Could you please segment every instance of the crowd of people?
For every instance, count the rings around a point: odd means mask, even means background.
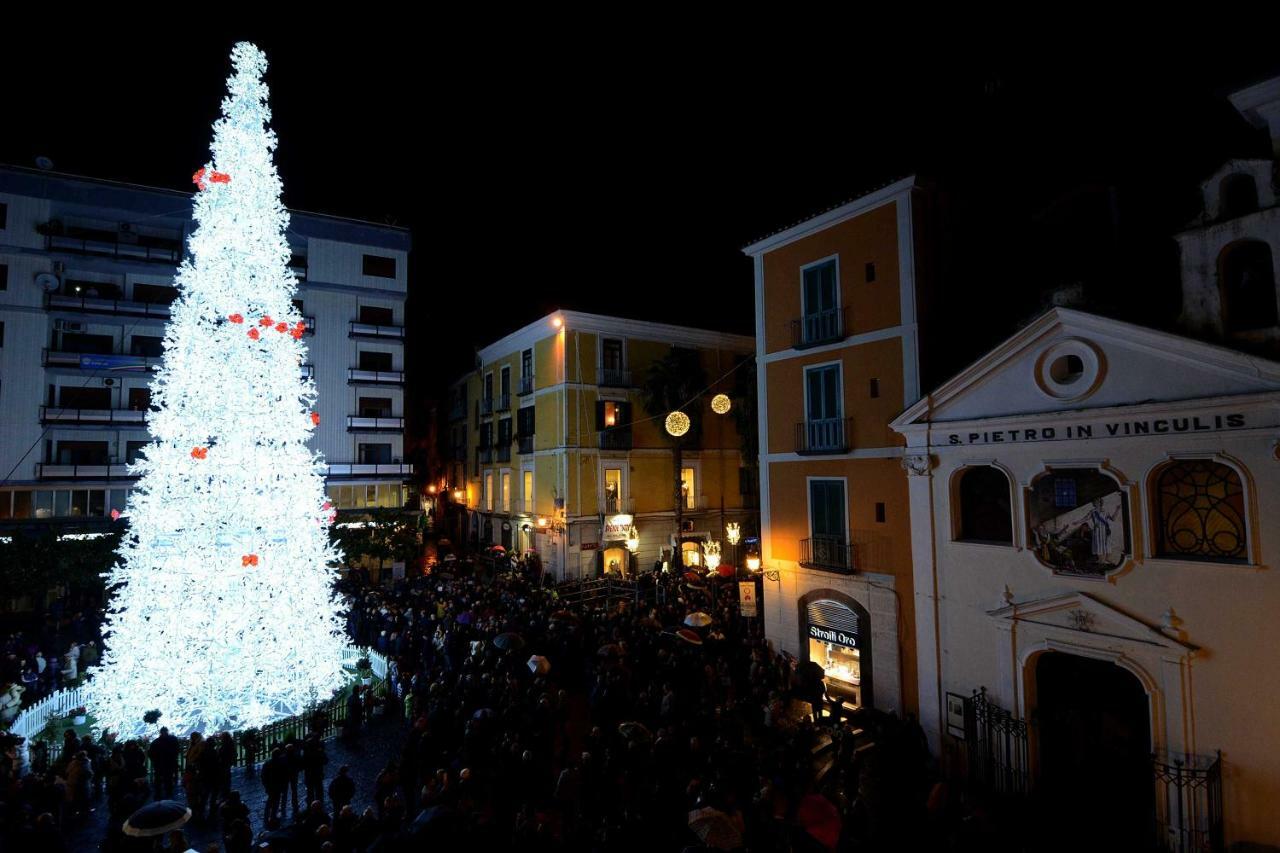
[[[57,765],[19,779],[1,778],[0,827],[9,841],[50,852],[65,848],[65,832],[101,797],[110,814],[105,848],[129,849],[119,830],[124,818],[152,798],[179,796],[193,809],[193,826],[216,827],[216,850],[360,851],[418,849],[425,843],[456,843],[485,849],[680,850],[687,848],[770,850],[874,849],[907,831],[924,840],[931,830],[927,805],[935,778],[921,731],[914,721],[867,709],[837,716],[798,676],[794,661],[770,648],[757,621],[739,617],[734,586],[654,573],[621,595],[596,595],[547,584],[538,572],[481,572],[460,561],[432,574],[387,586],[348,583],[348,629],[354,641],[387,657],[387,690],[376,693],[398,741],[397,753],[362,790],[347,767],[330,767],[325,743],[316,735],[254,755],[241,746],[242,786],[260,784],[265,794],[261,813],[251,813],[235,782],[236,743],[226,734],[182,742],[166,732],[149,743],[103,744],[69,732]],[[356,723],[370,718],[374,691],[351,692],[348,717]],[[709,624],[694,631],[684,624],[695,611],[709,615]]]
[[[0,665],[0,724],[9,725],[24,708],[38,701],[58,689],[75,686],[87,668],[96,664],[100,654],[99,616],[92,610],[76,606],[65,599],[58,599],[50,605],[45,619],[38,630],[12,631],[5,637]]]

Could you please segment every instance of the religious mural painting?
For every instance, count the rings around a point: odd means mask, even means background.
[[[1027,502],[1032,547],[1038,558],[1057,573],[1100,578],[1121,566],[1130,554],[1129,520],[1125,495],[1115,480],[1097,470],[1081,468],[1065,468],[1053,470],[1037,478],[1030,488]]]

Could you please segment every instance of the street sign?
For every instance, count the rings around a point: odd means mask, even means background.
[[[755,617],[757,613],[756,586],[755,581],[744,581],[739,583],[739,593],[740,615],[747,617]]]

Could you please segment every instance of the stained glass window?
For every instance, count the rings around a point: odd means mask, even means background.
[[[1221,560],[1247,560],[1247,536],[1243,487],[1239,474],[1228,466],[1208,460],[1182,460],[1170,464],[1159,473],[1156,484],[1156,511],[1159,527],[1157,539],[1158,555],[1163,556]]]

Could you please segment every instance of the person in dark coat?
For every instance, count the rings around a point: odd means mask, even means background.
[[[355,783],[349,774],[349,767],[344,765],[339,768],[337,776],[331,781],[328,789],[329,797],[333,805],[334,814],[342,812],[345,806],[349,805],[354,797],[355,789]]]
[[[303,768],[303,759],[302,752],[296,742],[288,742],[285,747],[285,765],[289,790],[291,794],[293,813],[295,817],[302,811],[299,796],[299,786],[298,777]]]
[[[324,768],[328,760],[324,744],[318,734],[312,734],[307,740],[303,748],[302,760],[307,802],[312,803],[318,801],[323,805],[324,797],[324,787],[323,782]]]
[[[155,775],[155,795],[157,799],[168,799],[173,797],[176,782],[178,767],[179,743],[177,738],[171,735],[167,727],[161,727],[159,736],[151,743],[148,752]]]
[[[223,756],[219,738],[212,736],[205,740],[204,748],[199,757],[199,777],[208,805],[208,816],[210,820],[216,819],[221,797],[221,782],[223,774]],[[198,819],[204,819],[204,814],[193,807],[193,811]]]
[[[272,750],[270,758],[262,765],[261,772],[262,783],[267,796],[264,817],[265,825],[269,828],[277,825],[284,812],[284,798],[287,787],[288,776],[287,763],[283,748],[277,747]]]

